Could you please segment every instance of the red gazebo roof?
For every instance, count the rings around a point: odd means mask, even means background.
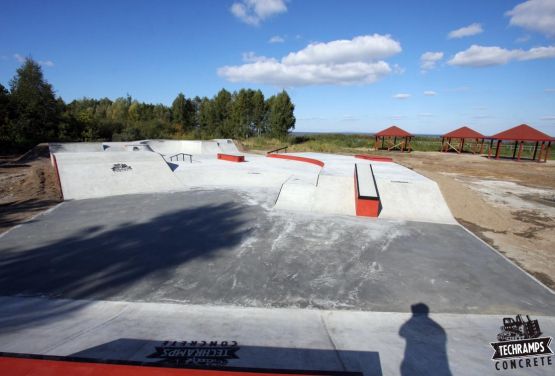
[[[522,124],[491,136],[489,138],[493,139],[502,140],[527,141],[553,141],[554,138],[526,124]]]
[[[396,126],[392,126],[388,128],[376,133],[375,136],[384,137],[410,137],[413,135]]]
[[[445,138],[473,138],[482,139],[486,137],[482,134],[466,126],[464,126],[457,129],[443,135],[442,137]]]

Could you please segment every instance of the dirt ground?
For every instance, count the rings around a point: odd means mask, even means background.
[[[555,160],[547,163],[519,162],[508,160],[490,160],[477,155],[430,152],[392,153],[386,153],[398,162],[432,179],[438,183],[452,212],[459,222],[551,288],[555,288]],[[41,145],[21,157],[0,157],[0,233],[28,219],[62,201],[54,169],[51,165],[47,145]]]
[[[479,155],[431,152],[413,152],[409,153],[388,153],[395,161],[420,173],[437,182],[453,214],[460,223],[552,289],[555,289],[555,163],[551,160],[547,163],[521,162],[510,160],[491,160]]]
[[[48,149],[48,145],[39,145],[29,152],[22,156],[6,156],[0,157],[0,233],[4,232],[10,228],[25,221],[44,210],[49,208],[61,201],[61,196],[55,172],[50,162]]]

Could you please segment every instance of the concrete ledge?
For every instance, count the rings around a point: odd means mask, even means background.
[[[218,159],[223,160],[234,162],[245,162],[244,156],[240,155],[235,155],[218,153],[217,156]]]
[[[295,156],[283,154],[268,154],[267,157],[270,158],[284,159],[302,162],[309,163],[317,165],[323,168],[325,164],[322,161],[310,158]]]
[[[381,210],[381,204],[379,194],[371,165],[355,164],[354,178],[355,188],[355,208],[357,216],[378,217]]]

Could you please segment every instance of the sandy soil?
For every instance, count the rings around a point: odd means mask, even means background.
[[[0,234],[12,227],[25,221],[44,210],[49,208],[62,200],[54,169],[50,163],[48,145],[39,145],[23,156],[8,156],[0,157]]]
[[[414,152],[412,153],[387,153],[396,161],[434,180],[438,183],[451,210],[459,222],[551,288],[555,288],[555,162],[542,163],[528,162],[517,162],[510,160],[490,160],[479,155],[430,152]]]

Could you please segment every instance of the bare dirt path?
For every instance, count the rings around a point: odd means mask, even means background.
[[[42,143],[23,156],[16,156],[0,157],[0,233],[4,232],[10,228],[25,221],[44,210],[49,208],[61,201],[61,196],[54,168],[50,163],[48,146]]]
[[[430,152],[414,152],[409,154],[387,153],[396,161],[434,180],[438,183],[451,210],[459,222],[551,288],[555,290],[555,163],[516,162],[511,160],[491,160],[477,155]]]

